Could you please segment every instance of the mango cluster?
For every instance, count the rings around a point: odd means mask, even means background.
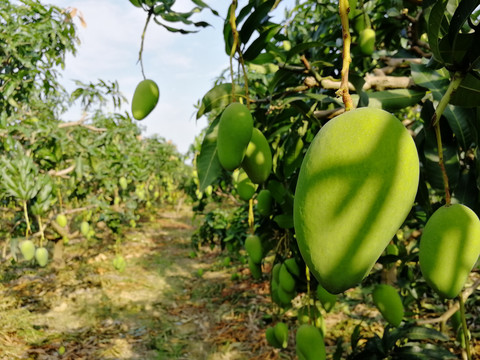
[[[229,172],[241,168],[252,184],[260,184],[266,181],[272,169],[272,155],[269,143],[261,131],[253,126],[253,118],[248,108],[241,103],[235,102],[227,106],[221,115],[218,127],[217,144],[217,152],[219,161],[222,167]],[[254,192],[249,196],[249,189],[253,187],[243,178],[237,182],[237,190],[240,196],[244,200],[249,200]]]
[[[294,258],[290,258],[281,263],[276,263],[272,269],[271,292],[272,300],[277,304],[283,307],[290,306],[292,301],[296,294],[297,283],[301,274],[300,267]]]

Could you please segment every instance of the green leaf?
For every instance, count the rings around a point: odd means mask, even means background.
[[[404,346],[396,350],[392,355],[392,359],[399,360],[429,360],[436,359],[440,360],[447,359],[458,359],[457,356],[451,353],[447,350],[442,347],[432,344],[408,343]]]
[[[445,12],[446,7],[448,3],[448,0],[438,0],[433,7],[430,13],[428,20],[428,27],[427,32],[429,43],[430,48],[436,60],[440,62],[443,60],[440,54],[439,47],[439,40],[441,37],[441,26],[444,18]]]
[[[196,159],[197,170],[199,181],[199,185],[200,191],[203,191],[217,179],[222,175],[222,168],[217,155],[217,137],[218,125],[220,117],[217,117],[213,123],[209,127],[202,143],[200,152]]]
[[[364,92],[367,94],[369,99],[368,104],[369,107],[380,108],[389,111],[393,111],[401,109],[408,107],[413,106],[419,102],[425,95],[425,91],[416,90],[408,89],[394,89],[392,90],[388,90],[372,92]],[[353,93],[352,98],[356,106],[359,101],[359,96]]]
[[[447,35],[451,45],[455,49],[458,36],[464,24],[470,17],[475,9],[479,6],[480,2],[479,0],[462,0],[458,5],[452,17]]]
[[[243,59],[246,61],[251,61],[255,59],[265,48],[271,39],[281,28],[278,24],[270,27],[262,32],[257,39],[256,38],[243,54]]]
[[[467,75],[460,85],[460,86],[457,90],[452,96],[449,103],[453,105],[465,107],[473,107],[480,106],[480,75],[475,72],[471,72],[467,74]]]
[[[196,118],[198,119],[202,116],[214,110],[221,110],[233,101],[232,94],[232,87],[231,83],[224,83],[215,86],[205,94],[201,101],[201,104],[197,113]],[[236,87],[236,92],[237,96],[241,96],[242,94],[241,88]]]
[[[410,328],[403,334],[405,338],[412,340],[426,340],[447,341],[450,339],[447,335],[432,328],[416,326]]]
[[[239,31],[240,41],[245,44],[249,41],[251,36],[255,30],[259,29],[268,19],[268,14],[272,8],[275,3],[275,0],[267,0],[258,7],[254,9],[253,13],[246,19]]]
[[[448,72],[444,69],[439,70],[429,69],[426,65],[422,64],[411,64],[411,71],[412,77],[416,85],[426,88],[432,91],[433,96],[435,100],[439,101],[442,97],[446,90],[450,82],[449,76]]]
[[[470,121],[475,117],[475,113],[474,109],[457,107],[450,105],[448,105],[445,109],[443,114],[446,118],[450,126],[453,131],[458,142],[461,147],[465,150],[470,148],[476,140],[477,137],[475,125]]]

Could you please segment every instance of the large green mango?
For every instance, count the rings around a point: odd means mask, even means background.
[[[268,177],[272,169],[272,153],[268,141],[259,129],[253,128],[251,139],[246,150],[245,157],[242,163],[242,167],[254,183],[259,184],[263,183]]]
[[[223,168],[229,171],[233,170],[240,166],[244,158],[247,147],[252,137],[253,123],[253,119],[249,110],[245,105],[236,102],[231,104],[226,107],[221,116],[218,127],[217,144],[218,158]]]
[[[323,337],[319,329],[312,325],[306,324],[302,324],[298,329],[296,333],[296,353],[299,360],[322,360],[326,359],[326,349],[324,343]]]
[[[398,119],[384,110],[368,108],[359,108],[345,113],[331,120],[321,129],[312,142],[302,163],[297,184],[294,202],[294,225],[299,248],[306,263],[321,285],[330,293],[337,294],[358,284],[369,272],[411,210],[417,190],[419,177],[419,162],[416,147],[409,133]]]
[[[465,205],[455,204],[448,206],[444,206],[435,211],[433,215],[428,220],[423,232],[420,243],[419,256],[420,268],[427,283],[440,295],[445,298],[454,298],[460,293],[470,272],[478,259],[480,251],[480,222],[476,214]]]
[[[135,90],[132,101],[132,114],[135,119],[140,120],[144,119],[154,109],[158,102],[159,98],[159,89],[157,85],[154,81],[149,79],[145,79],[138,84]]]

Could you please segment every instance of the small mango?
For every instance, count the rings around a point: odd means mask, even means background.
[[[427,222],[420,241],[419,254],[420,269],[427,283],[441,296],[445,298],[455,298],[461,291],[466,281],[480,254],[480,222],[476,214],[467,206],[460,204],[447,205],[443,206],[436,210]]]
[[[259,264],[262,262],[263,254],[262,243],[260,237],[256,235],[249,235],[245,240],[245,244],[244,244],[246,252],[247,252],[250,258],[254,263]]]
[[[239,167],[243,161],[247,147],[252,137],[253,123],[253,119],[249,110],[245,105],[235,102],[227,106],[221,115],[218,127],[217,144],[217,152],[220,163],[224,169],[231,171]]]
[[[374,30],[370,28],[365,28],[360,32],[359,39],[359,45],[362,53],[365,55],[369,56],[373,54],[375,46],[375,41],[376,37],[375,30]]]
[[[42,267],[46,266],[48,262],[48,252],[46,248],[44,247],[40,247],[36,249],[35,254],[35,258],[38,264]]]
[[[35,250],[36,248],[34,244],[31,240],[24,240],[19,244],[19,248],[25,260],[29,261],[33,259],[35,255]]]
[[[67,219],[65,215],[63,214],[59,214],[58,216],[57,214],[56,220],[57,224],[61,227],[65,227],[67,224]]]
[[[132,113],[133,117],[137,120],[141,120],[148,116],[151,112],[156,106],[158,102],[159,98],[159,90],[158,86],[154,81],[149,79],[145,79],[140,82],[135,89],[132,101]]]
[[[269,190],[265,189],[263,189],[258,193],[257,200],[257,210],[260,215],[266,216],[270,215],[272,206],[273,198]]]
[[[306,324],[302,324],[298,329],[295,336],[296,342],[296,353],[299,360],[326,360],[326,351],[324,342],[323,337],[320,332],[318,328],[312,325]]]
[[[244,160],[243,158],[242,167],[248,175],[252,182],[258,184],[264,183],[272,171],[272,155],[269,143],[265,137],[259,129],[254,128],[252,132],[251,139],[246,150]]]
[[[375,305],[378,309],[386,321],[395,327],[399,326],[404,316],[404,309],[402,301],[400,296],[397,290],[393,286],[385,284],[380,284],[375,287],[372,293],[373,301]]]

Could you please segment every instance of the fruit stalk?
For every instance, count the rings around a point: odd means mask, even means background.
[[[348,0],[339,0],[339,10],[341,21],[342,26],[343,48],[343,61],[341,73],[341,82],[340,87],[336,94],[337,96],[341,96],[345,105],[345,110],[348,111],[353,109],[353,102],[349,93],[349,83],[348,78],[349,66],[351,62],[351,55],[350,51],[351,39],[349,28],[349,24],[348,13],[350,11],[349,4]]]
[[[239,39],[239,35],[236,26],[236,18],[235,13],[237,5],[237,0],[233,0],[230,8],[229,21],[232,30],[233,40],[232,46],[230,54],[230,71],[232,87],[232,97],[233,101],[236,101],[235,90],[235,86],[233,66],[233,58],[238,46]]]
[[[141,44],[139,52],[139,57],[138,61],[140,62],[141,70],[144,79],[146,79],[145,73],[144,72],[143,59],[142,54],[143,56],[144,42],[146,33],[148,25],[150,21],[153,14],[153,7],[151,7],[148,12],[147,18],[144,27],[141,37]]]
[[[23,204],[24,213],[26,224],[26,233],[25,238],[28,239],[29,234],[31,231],[30,224],[27,207],[27,203],[24,199]]]
[[[460,307],[461,321],[461,325],[463,330],[463,334],[465,342],[465,348],[467,356],[467,359],[470,360],[472,359],[471,355],[470,342],[468,329],[466,321],[465,312],[465,303],[462,294],[458,295],[458,299]]]
[[[465,76],[465,74],[457,71],[453,76],[448,88],[442,98],[439,102],[435,111],[432,117],[431,123],[434,128],[437,142],[437,149],[439,158],[438,162],[441,169],[444,184],[445,192],[445,199],[446,205],[450,205],[451,201],[451,194],[450,194],[448,177],[444,163],[443,150],[440,125],[439,121],[454,92],[457,90]]]

